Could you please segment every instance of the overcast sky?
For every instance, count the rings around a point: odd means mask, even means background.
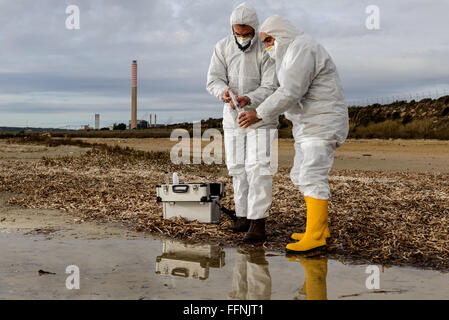
[[[94,113],[101,113],[101,127],[117,122],[126,122],[130,119],[131,63],[133,59],[138,60],[138,118],[148,119],[150,113],[157,114],[159,123],[190,121],[221,116],[223,106],[205,91],[206,75],[214,44],[230,33],[229,17],[233,8],[243,1],[207,0],[136,0],[130,1],[108,0],[40,0],[0,0],[0,126],[62,127],[71,125],[94,124]],[[288,18],[299,28],[311,35],[327,48],[338,68],[348,100],[423,92],[449,90],[449,0],[418,1],[304,0],[254,0],[249,2],[256,8],[261,22],[271,14],[279,14]],[[368,5],[377,5],[380,10],[380,30],[368,30],[365,25],[366,16],[365,10]],[[66,29],[66,7],[72,4],[80,8],[80,30]]]

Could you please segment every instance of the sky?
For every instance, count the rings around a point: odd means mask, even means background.
[[[137,0],[130,1],[110,0],[0,0],[0,126],[79,128],[86,123],[93,126],[95,113],[101,114],[101,127],[120,122],[128,123],[130,118],[131,92],[131,60],[138,60],[138,119],[148,119],[150,114],[157,114],[158,123],[172,123],[222,117],[223,104],[209,95],[205,89],[207,71],[215,43],[232,33],[229,18],[233,8],[242,2],[225,0]],[[256,8],[261,23],[270,15],[279,14],[289,19],[300,29],[309,34],[324,46],[333,58],[343,83],[347,101],[388,96],[449,91],[449,0],[416,1],[352,0],[255,0],[248,2]],[[80,29],[66,29],[66,7],[74,4],[80,9]],[[366,21],[369,15],[365,10],[370,4],[379,7],[379,29],[371,30],[367,28]]]

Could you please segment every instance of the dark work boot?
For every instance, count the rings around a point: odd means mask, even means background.
[[[232,231],[235,233],[247,232],[249,230],[250,226],[250,220],[249,220],[244,217],[239,217],[237,221],[233,222],[232,221],[232,226],[230,227],[231,231]]]
[[[249,251],[249,256],[248,261],[249,263],[253,263],[259,265],[268,265],[268,262],[265,257],[265,250],[262,249],[262,247],[260,247],[253,250]]]
[[[250,227],[243,240],[245,242],[261,242],[265,241],[266,237],[265,228],[265,220],[267,219],[260,219],[256,220],[250,220],[251,222]]]

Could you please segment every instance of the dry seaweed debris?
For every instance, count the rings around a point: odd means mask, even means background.
[[[233,208],[232,182],[223,166],[178,166],[171,163],[167,154],[142,156],[133,152],[100,147],[78,158],[66,157],[55,159],[45,159],[33,164],[17,161],[1,160],[0,181],[0,190],[22,194],[10,200],[10,204],[33,208],[46,208],[63,210],[76,216],[77,221],[93,219],[123,222],[139,231],[145,231],[192,242],[212,242],[230,246],[242,246],[242,234],[232,234],[228,229],[230,222],[226,216],[218,226],[186,221],[182,219],[162,220],[162,208],[155,200],[155,185],[164,181],[164,170],[180,172],[182,181],[209,181],[224,182],[228,184],[227,196],[223,201],[224,206]],[[329,213],[332,236],[327,251],[329,256],[351,260],[385,264],[421,266],[441,270],[449,270],[449,174],[427,173],[400,173],[370,172],[351,170],[333,170],[329,180],[333,194]],[[270,216],[267,222],[268,239],[264,247],[271,250],[283,251],[291,233],[305,230],[305,202],[290,181],[288,169],[280,168],[273,181],[273,203]]]

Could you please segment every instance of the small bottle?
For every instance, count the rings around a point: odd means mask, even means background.
[[[165,181],[167,186],[170,184],[169,179],[169,175],[168,171],[163,172],[165,173]]]
[[[178,185],[179,183],[179,178],[177,172],[174,172],[173,175],[173,179],[172,177],[173,183],[173,185]]]

